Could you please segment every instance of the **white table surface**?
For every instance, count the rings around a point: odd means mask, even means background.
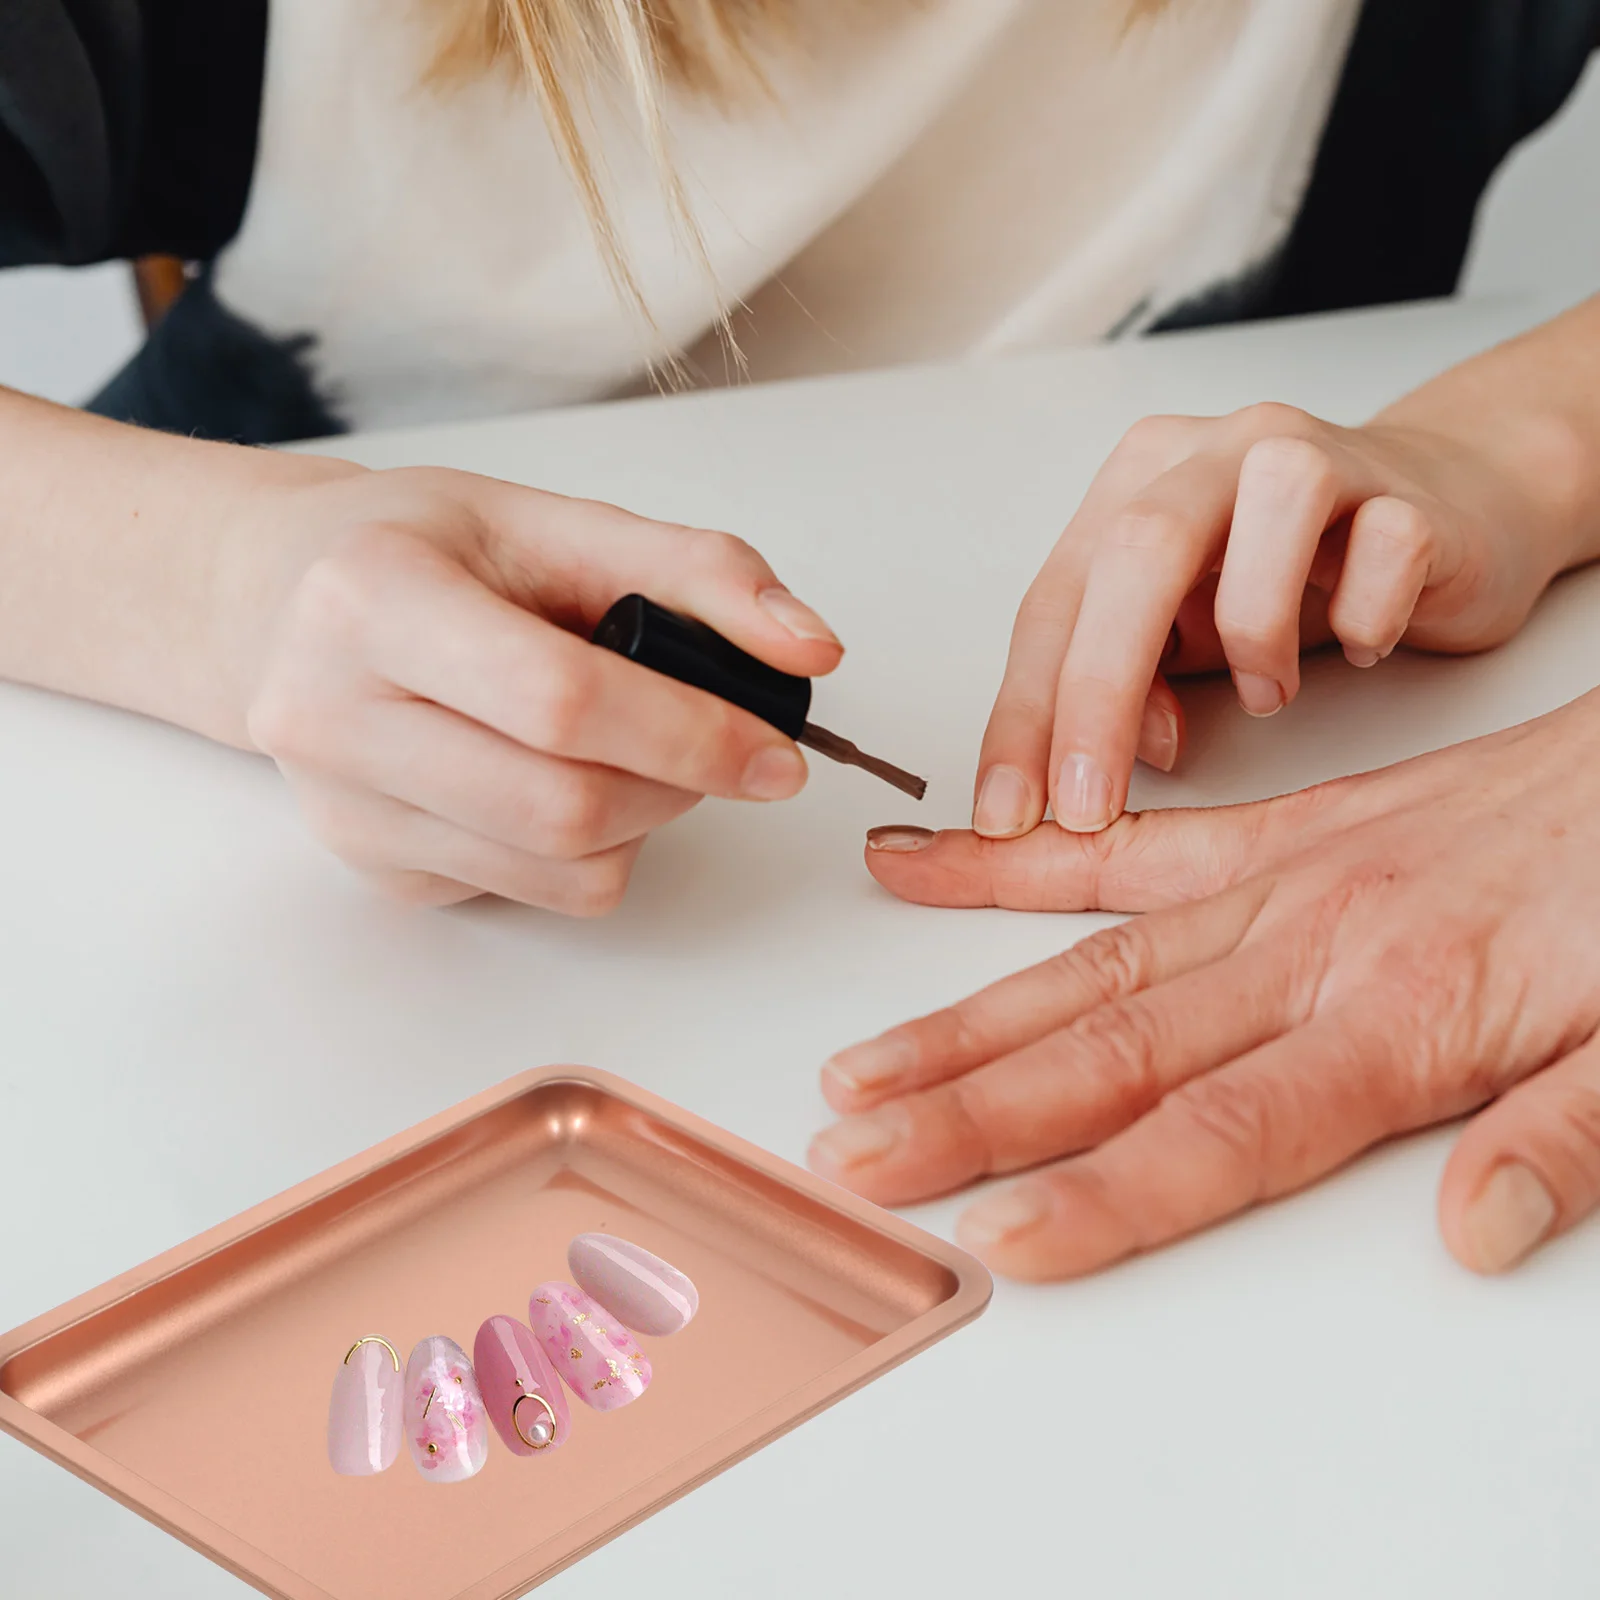
[[[586,926],[496,904],[414,913],[382,905],[305,837],[271,767],[161,726],[37,693],[0,688],[0,1085],[6,1132],[0,1190],[0,1328],[15,1325],[407,1125],[531,1065],[563,1059],[611,1068],[795,1160],[825,1116],[815,1069],[832,1049],[1060,948],[1098,920],[909,908],[877,891],[858,860],[864,828],[888,820],[964,823],[976,748],[1017,599],[1097,464],[1125,426],[1150,410],[1216,411],[1270,396],[1353,421],[1435,369],[1535,319],[1534,305],[1494,303],[1374,314],[1037,357],[1004,365],[911,371],[343,441],[368,463],[448,462],[743,532],[842,630],[851,654],[817,699],[821,720],[933,778],[921,811],[861,776],[820,763],[807,794],[782,810],[710,804],[651,844],[621,914]],[[1443,1132],[1380,1153],[1314,1192],[1078,1286],[1000,1289],[987,1317],[585,1561],[543,1591],[558,1600],[648,1592],[655,1600],[823,1595],[1037,1593],[1095,1596],[1593,1596],[1600,1562],[1600,1226],[1582,1230],[1510,1280],[1481,1283],[1450,1263],[1433,1227],[1434,1187],[1450,1138]],[[1600,682],[1600,571],[1561,585],[1520,640],[1491,659],[1397,659],[1368,676],[1322,660],[1287,716],[1251,724],[1213,687],[1189,695],[1202,748],[1177,780],[1142,779],[1143,804],[1243,799],[1379,763],[1522,719]],[[244,1586],[19,1445],[0,1438],[0,1594],[20,1600],[234,1600]],[[955,1206],[917,1213],[944,1232]]]

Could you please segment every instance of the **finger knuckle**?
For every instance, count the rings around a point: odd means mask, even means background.
[[[1330,491],[1337,482],[1337,468],[1330,454],[1320,443],[1297,434],[1276,433],[1257,439],[1246,451],[1241,467],[1241,477],[1273,485],[1290,485],[1318,492]]]
[[[1111,525],[1109,538],[1112,545],[1135,554],[1165,557],[1188,542],[1193,532],[1192,521],[1174,508],[1136,501],[1119,513]]]
[[[609,806],[600,775],[574,771],[561,773],[530,808],[519,834],[542,855],[569,861],[593,854],[608,822]]]
[[[321,717],[314,703],[299,693],[291,683],[278,677],[270,677],[261,687],[247,710],[245,719],[247,735],[258,750],[278,760],[308,759],[316,754]]]
[[[587,920],[596,919],[610,914],[619,907],[625,896],[631,871],[631,861],[618,854],[577,863],[570,872],[563,896],[562,908],[568,915]]]
[[[1117,448],[1123,454],[1141,459],[1165,457],[1184,447],[1188,440],[1194,419],[1166,414],[1154,414],[1139,419],[1124,434]]]
[[[537,747],[554,751],[569,751],[579,744],[594,713],[599,692],[592,672],[575,657],[563,661],[529,688],[527,702],[528,734]]]
[[[364,876],[381,897],[397,905],[413,908],[431,908],[458,904],[480,896],[483,892],[467,885],[427,872],[403,869],[365,871]]]
[[[687,535],[689,542],[689,559],[696,568],[708,572],[745,571],[753,565],[764,567],[764,562],[752,545],[738,536],[721,530],[689,529]]]
[[[1285,644],[1291,624],[1289,618],[1274,618],[1253,608],[1245,601],[1236,599],[1225,602],[1219,598],[1214,616],[1217,633],[1233,666],[1249,666],[1272,660]]]
[[[1074,1058],[1080,1069],[1092,1082],[1095,1097],[1137,1114],[1158,1103],[1162,1092],[1159,1065],[1173,1044],[1162,1021],[1146,1004],[1122,1004],[1101,1007],[1080,1020],[1071,1030]]]
[[[1258,438],[1276,435],[1314,437],[1322,431],[1322,423],[1300,408],[1280,402],[1267,401],[1254,403],[1234,413],[1234,420],[1249,437]]]
[[[1215,1074],[1205,1074],[1172,1091],[1163,1103],[1163,1110],[1220,1147],[1227,1158],[1245,1168],[1266,1172],[1278,1146],[1280,1120],[1274,1097],[1259,1081],[1238,1082]]]
[[[1564,1086],[1553,1107],[1553,1128],[1558,1149],[1564,1157],[1562,1164],[1573,1166],[1572,1181],[1561,1184],[1564,1190],[1581,1187],[1591,1193],[1600,1193],[1600,1085],[1572,1081]]]
[[[1060,979],[1074,991],[1085,988],[1096,1003],[1103,1003],[1142,990],[1149,981],[1151,957],[1150,946],[1142,923],[1128,922],[1102,930],[1055,958]],[[1106,849],[1098,843],[1105,835],[1084,836],[1090,849]]]

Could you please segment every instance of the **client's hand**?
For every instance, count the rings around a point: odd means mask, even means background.
[[[1284,405],[1258,405],[1224,418],[1154,417],[1134,426],[1103,468],[1024,600],[979,761],[973,827],[987,837],[1016,837],[1039,823],[1048,803],[1065,829],[1096,832],[1121,815],[1135,756],[1170,771],[1185,739],[1181,711],[1164,675],[1229,669],[1245,711],[1270,716],[1296,697],[1301,647],[1337,639],[1355,667],[1372,667],[1401,643],[1442,652],[1476,651],[1502,642],[1521,626],[1538,596],[1557,573],[1600,554],[1600,406],[1592,376],[1600,349],[1600,298],[1541,329],[1446,373],[1360,428],[1338,427]]]
[[[752,715],[588,644],[587,636],[610,603],[631,590],[694,614],[773,666],[803,676],[831,672],[843,652],[825,623],[784,588],[755,550],[729,535],[649,522],[615,508],[443,470],[348,473],[262,493],[241,536],[231,539],[230,614],[243,619],[235,642],[248,737],[283,768],[315,833],[344,859],[404,899],[443,904],[486,892],[582,916],[607,911],[619,900],[644,836],[709,795],[765,801],[788,798],[804,785],[807,769],[795,744]]]
[[[823,1071],[825,1094],[845,1119],[817,1137],[811,1158],[818,1171],[882,1203],[908,1202],[1022,1168],[1040,1169],[967,1210],[960,1237],[999,1271],[1027,1279],[1081,1275],[1313,1182],[1378,1141],[1486,1106],[1462,1135],[1443,1177],[1439,1220],[1449,1248],[1470,1268],[1502,1271],[1600,1204],[1600,691],[1537,722],[1373,773],[1252,806],[1128,815],[1103,834],[1080,837],[1047,827],[1009,843],[911,829],[879,830],[867,861],[877,879],[906,900],[943,905],[1149,912],[951,1007],[840,1053]]]

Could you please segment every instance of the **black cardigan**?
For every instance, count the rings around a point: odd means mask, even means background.
[[[1308,189],[1286,246],[1266,268],[1178,310],[1162,326],[1190,326],[1448,295],[1456,288],[1481,195],[1507,153],[1560,109],[1600,41],[1600,0],[1366,0]],[[267,0],[0,0],[0,264],[79,264],[160,252],[204,263],[234,237],[244,212],[254,165],[267,25]],[[293,344],[276,344],[220,307],[201,281],[94,405],[109,414],[180,430],[259,443],[335,430],[338,423],[311,391]]]

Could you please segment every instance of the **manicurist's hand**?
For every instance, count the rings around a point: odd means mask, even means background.
[[[1469,1268],[1499,1272],[1600,1204],[1600,691],[1529,725],[1373,773],[1251,806],[1127,815],[1098,836],[1042,828],[1015,842],[911,829],[880,830],[867,857],[874,876],[897,895],[926,904],[1147,912],[1036,967],[835,1057],[823,1071],[824,1092],[844,1119],[817,1137],[810,1158],[819,1172],[883,1204],[913,1201],[1028,1168],[1028,1176],[986,1194],[964,1214],[959,1237],[1001,1273],[1040,1280],[1084,1274],[1311,1183],[1382,1139],[1475,1111],[1446,1168],[1438,1210],[1446,1244]]]
[[[1111,456],[1021,605],[1005,675],[981,749],[973,827],[988,837],[1014,837],[1039,824],[1048,803],[1062,828],[1092,833],[1122,813],[1135,756],[1170,771],[1184,745],[1184,724],[1168,675],[1228,669],[1245,712],[1269,717],[1296,698],[1301,647],[1336,640],[1354,667],[1372,668],[1400,644],[1449,653],[1485,649],[1513,635],[1553,576],[1600,553],[1600,300],[1442,376],[1362,427],[1339,427],[1283,405],[1261,405],[1221,418],[1153,417],[1135,426]]]
[[[696,616],[776,668],[807,676],[832,671],[843,651],[823,621],[783,586],[755,550],[729,535],[651,522],[616,509],[458,472],[429,469],[371,472],[348,463],[205,444],[127,428],[0,391],[0,665],[1,675],[137,709],[275,758],[314,832],[346,861],[404,899],[441,904],[486,892],[576,915],[601,913],[619,900],[644,836],[707,797],[779,801],[803,787],[807,769],[796,745],[756,717],[589,644],[591,630],[615,599],[633,591]]]

